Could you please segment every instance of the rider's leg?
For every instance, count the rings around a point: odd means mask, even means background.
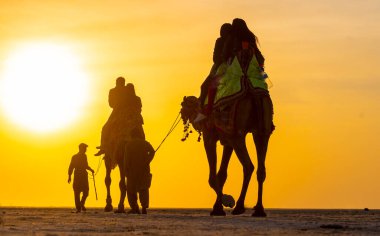
[[[216,96],[217,88],[218,83],[219,79],[218,77],[213,77],[210,82],[210,84],[208,87],[207,95],[208,99],[208,102],[202,112],[198,113],[197,117],[194,120],[195,123],[199,122],[203,120],[209,115],[210,115],[213,109],[214,101]]]
[[[131,209],[128,213],[137,214],[139,214],[140,213],[139,208],[137,201],[138,197],[137,198],[137,193],[136,189],[134,185],[130,179],[127,179],[127,196],[129,204]]]
[[[94,155],[98,156],[102,154],[104,154],[104,150],[107,145],[107,141],[109,140],[110,134],[112,130],[112,127],[114,123],[115,117],[116,112],[113,110],[106,123],[103,125],[101,133],[101,145],[96,148],[99,149],[100,149],[98,153]]]

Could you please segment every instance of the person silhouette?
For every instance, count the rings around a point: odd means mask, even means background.
[[[113,88],[109,91],[108,100],[109,106],[113,109],[107,121],[102,128],[101,135],[101,145],[97,147],[97,149],[101,149],[94,155],[97,156],[104,154],[108,146],[108,141],[111,134],[110,134],[117,121],[118,117],[120,117],[120,114],[125,107],[126,100],[127,94],[127,90],[125,84],[125,78],[123,77],[118,77],[116,80],[116,84],[114,88]]]
[[[127,117],[128,123],[132,125],[132,129],[130,130],[135,130],[142,139],[145,139],[145,134],[142,125],[145,123],[141,114],[142,110],[142,104],[141,99],[138,95],[137,97],[134,86],[131,82],[126,85],[126,101]]]
[[[82,211],[86,211],[85,202],[88,196],[89,192],[88,174],[87,171],[88,170],[94,173],[94,171],[88,164],[87,159],[86,152],[88,145],[84,143],[79,143],[79,152],[72,157],[69,167],[68,172],[68,183],[71,184],[71,176],[74,170],[74,179],[73,183],[74,197],[77,214]],[[80,198],[80,194],[83,193],[81,200]]]
[[[144,139],[138,129],[134,129],[131,133],[131,139],[126,144],[125,167],[127,178],[127,196],[129,204],[132,209],[127,213],[132,214],[140,214],[139,206],[138,205],[137,200],[139,197],[142,209],[142,214],[147,214],[147,208],[149,208],[149,189],[151,185],[152,176],[150,172],[150,163],[153,159],[155,152],[151,144]]]
[[[203,112],[198,113],[197,117],[195,118],[195,122],[198,122],[206,118],[206,116],[211,112],[212,106],[212,102],[215,96],[215,76],[218,68],[225,60],[223,57],[223,52],[227,39],[230,37],[232,26],[230,23],[224,23],[220,29],[220,37],[216,39],[213,54],[213,65],[211,69],[209,74],[204,81],[201,86],[201,92],[199,98],[200,103],[202,108],[203,108]],[[208,97],[208,104],[206,108],[204,107],[205,100],[207,95]]]
[[[243,64],[248,68],[241,68],[247,72],[251,58],[254,55],[258,63],[261,75],[264,71],[264,63],[265,59],[262,54],[257,45],[258,41],[257,37],[251,32],[243,19],[235,18],[231,24],[225,23],[221,28],[221,38],[217,38],[223,41],[223,46],[215,47],[219,49],[214,51],[214,58],[217,51],[217,53],[219,64],[215,63],[212,70],[213,74],[211,73],[201,87],[201,95],[199,99],[202,107],[202,111],[198,113],[194,121],[196,123],[201,121],[207,117],[207,115],[211,113],[213,109],[214,101],[217,92],[218,80],[224,73],[220,74],[218,68],[224,62],[226,62],[228,67],[232,62],[235,56],[239,56],[241,66]],[[206,107],[203,107],[206,96],[206,87],[207,91],[208,102]],[[260,82],[260,84],[263,89],[267,89],[267,84],[264,82]]]
[[[262,54],[258,47],[258,39],[248,27],[245,21],[239,18],[235,18],[232,23],[231,32],[227,39],[222,52],[222,56],[223,60],[231,62],[231,61],[238,53],[244,49],[250,49],[253,53],[258,63],[261,70],[264,70],[264,63],[265,59]]]

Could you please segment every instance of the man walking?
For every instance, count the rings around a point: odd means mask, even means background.
[[[127,213],[134,214],[140,214],[139,206],[138,205],[137,200],[139,197],[142,208],[142,214],[147,214],[147,209],[149,206],[149,190],[151,183],[152,176],[150,172],[150,163],[154,156],[155,152],[153,148],[150,143],[145,140],[141,135],[138,129],[133,129],[132,134],[131,140],[127,142],[126,151],[126,155],[125,164],[127,179],[127,195],[129,204],[132,209]]]
[[[90,167],[88,165],[87,159],[86,152],[88,145],[83,143],[79,144],[79,152],[72,157],[68,171],[68,183],[71,183],[71,176],[74,170],[74,179],[73,183],[74,195],[76,210],[76,214],[82,211],[86,211],[85,204],[86,198],[88,197],[89,189],[88,176],[87,169],[93,173],[95,171]],[[82,199],[80,199],[80,193],[83,192]]]

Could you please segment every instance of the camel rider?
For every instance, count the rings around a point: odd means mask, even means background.
[[[213,53],[213,61],[214,63],[209,74],[201,86],[201,93],[199,99],[202,109],[204,105],[206,97],[207,96],[210,98],[207,100],[212,100],[212,97],[214,97],[215,91],[215,87],[213,84],[215,75],[219,66],[225,61],[222,56],[223,56],[223,51],[226,41],[230,36],[231,29],[232,25],[230,23],[226,23],[221,26],[220,31],[220,37],[216,40]],[[199,113],[197,117],[195,118],[195,122],[198,122],[202,120],[211,112],[209,104],[204,110],[203,113]]]
[[[249,30],[244,20],[237,18],[233,20],[231,32],[230,37],[226,41],[222,54],[222,58],[229,61],[229,64],[231,64],[231,60],[233,60],[236,55],[243,49],[248,49],[247,47],[251,48],[253,51],[260,68],[260,69],[264,70],[264,63],[265,59],[262,54],[257,45],[258,40],[256,36]]]
[[[206,79],[201,86],[201,94],[199,98],[202,107],[204,103],[209,87],[210,83],[214,76],[219,66],[223,61],[222,54],[227,37],[228,38],[231,31],[231,24],[227,23],[226,23],[221,26],[220,33],[220,37],[216,40],[214,48],[213,57],[213,61],[214,63],[209,74]]]
[[[122,77],[118,77],[116,80],[116,86],[109,91],[108,102],[110,107],[113,109],[110,116],[105,124],[102,129],[101,136],[101,145],[96,148],[100,149],[98,153],[94,155],[98,156],[105,153],[105,149],[107,148],[107,142],[109,138],[117,120],[120,115],[121,111],[125,106],[127,93],[125,83],[125,79]]]
[[[254,88],[258,88],[268,90],[268,86],[263,76],[265,59],[262,54],[257,45],[258,41],[257,37],[251,32],[243,19],[236,18],[233,20],[232,27],[231,38],[226,41],[225,47],[223,51],[223,57],[228,59],[228,63],[231,67],[235,56],[239,62],[242,72],[247,76],[251,83]]]
[[[127,118],[129,122],[129,123],[132,127],[132,131],[130,132],[136,132],[136,135],[140,138],[145,139],[145,134],[142,126],[144,123],[143,118],[141,114],[142,108],[142,104],[140,96],[136,96],[134,86],[131,82],[126,85],[126,99],[125,104],[128,110],[127,114]]]
[[[225,42],[221,57],[223,62],[227,62],[219,66],[216,72],[217,76],[209,87],[209,91],[207,105],[207,110],[208,114],[212,112],[214,104],[218,104],[218,101],[228,101],[237,97],[244,91],[238,86],[232,86],[236,83],[240,84],[240,80],[241,76],[246,75],[253,87],[267,90],[268,88],[267,84],[262,74],[264,70],[264,62],[265,60],[257,45],[257,38],[248,28],[244,20],[238,18],[233,20],[231,32]],[[204,119],[206,117],[201,113],[199,113],[193,122],[198,122]],[[224,86],[220,93],[216,90],[222,87],[219,86]]]

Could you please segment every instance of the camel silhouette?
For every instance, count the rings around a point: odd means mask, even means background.
[[[273,105],[267,90],[259,89],[255,89],[251,87],[248,91],[231,105],[224,107],[223,112],[230,114],[234,109],[234,126],[232,130],[224,129],[220,127],[220,118],[218,112],[213,112],[205,121],[198,123],[194,123],[194,120],[200,110],[200,104],[197,98],[193,96],[183,98],[181,114],[184,123],[190,122],[196,130],[203,133],[204,146],[209,164],[209,185],[215,192],[217,197],[210,215],[225,215],[223,208],[223,187],[227,177],[227,169],[229,161],[234,150],[243,168],[243,183],[240,195],[232,212],[235,215],[241,214],[245,212],[244,203],[248,186],[254,169],[254,167],[250,159],[245,140],[247,133],[252,133],[254,142],[256,147],[258,166],[257,170],[258,192],[257,203],[251,216],[260,217],[266,216],[262,200],[263,192],[263,186],[266,176],[265,161],[269,139],[274,127],[272,120],[273,116]],[[216,149],[219,139],[224,146],[221,165],[217,174],[217,156]]]

